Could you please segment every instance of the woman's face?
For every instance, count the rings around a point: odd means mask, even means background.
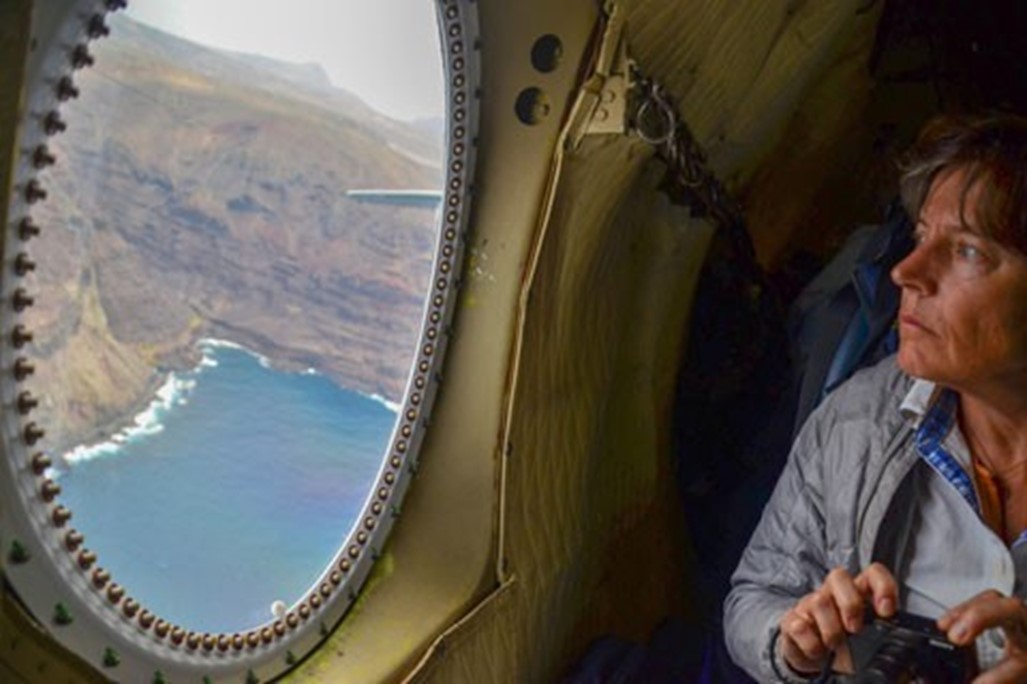
[[[975,224],[974,211],[977,193],[971,189],[966,198],[963,223],[960,210],[964,171],[957,169],[939,174],[925,200],[916,227],[917,244],[914,250],[892,270],[892,278],[901,288],[899,365],[906,373],[960,390],[980,389],[994,382],[1027,379],[1027,256],[1001,245],[980,232]]]

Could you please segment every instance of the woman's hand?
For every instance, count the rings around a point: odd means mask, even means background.
[[[970,645],[985,629],[1000,628],[1004,631],[1006,657],[997,665],[974,679],[974,684],[995,684],[1027,681],[1027,607],[1020,598],[1006,596],[994,590],[988,590],[953,608],[938,620],[938,628],[945,632],[950,641],[958,645]]]
[[[834,652],[833,670],[837,672],[852,673],[853,667],[846,636],[862,630],[867,601],[871,602],[876,613],[883,617],[890,617],[895,613],[898,595],[897,585],[890,571],[879,563],[874,563],[854,578],[846,570],[839,568],[833,569],[818,589],[800,599],[796,605],[784,615],[779,623],[781,655],[794,671],[807,674],[819,672]]]

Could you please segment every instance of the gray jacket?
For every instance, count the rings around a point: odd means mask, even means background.
[[[733,659],[759,681],[778,681],[772,651],[780,618],[798,599],[817,588],[831,569],[840,566],[855,574],[872,562],[876,545],[896,541],[883,539],[903,526],[882,523],[893,499],[917,458],[912,424],[899,412],[901,404],[912,383],[891,358],[859,373],[827,397],[810,417],[799,434],[780,479],[732,579],[732,589],[725,602],[724,627],[728,648]]]

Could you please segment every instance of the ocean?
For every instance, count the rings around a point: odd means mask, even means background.
[[[133,597],[157,615],[191,630],[229,633],[249,629],[272,618],[269,606],[278,599],[290,606],[306,594],[347,536],[371,489],[395,422],[397,409],[381,399],[342,389],[321,374],[276,371],[266,360],[230,342],[203,340],[204,361],[192,371],[171,374],[149,408],[136,418],[135,425],[102,444],[76,449],[65,455],[69,465],[56,474],[63,490],[60,500],[74,512],[73,525],[85,535],[85,546],[98,553],[99,563]]]

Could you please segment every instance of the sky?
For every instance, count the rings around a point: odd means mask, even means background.
[[[435,0],[130,0],[127,14],[133,18],[192,41],[224,49],[259,54],[290,62],[316,62],[322,65],[335,85],[358,95],[371,106],[392,117],[405,120],[426,117],[444,116],[444,92]]]

